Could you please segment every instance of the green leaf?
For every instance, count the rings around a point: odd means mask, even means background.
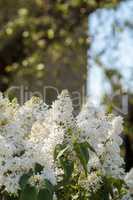
[[[96,200],[109,200],[109,196],[107,192],[105,190],[105,192],[101,189],[102,190],[98,190],[95,194],[91,194],[93,195],[89,198],[91,199]]]
[[[113,187],[117,188],[119,193],[121,193],[121,190],[124,184],[125,184],[124,181],[125,180],[115,178],[113,177],[107,177],[108,181],[109,183],[110,181],[110,185],[111,183]]]
[[[46,179],[45,178],[43,188],[39,191],[38,196],[38,200],[52,200],[53,199],[54,189],[53,185],[49,182],[51,181],[49,181]]]
[[[100,188],[98,188],[100,189],[95,192],[97,193],[93,193],[92,198],[94,200],[102,200],[100,199],[105,200],[110,200],[110,196],[112,193],[112,188],[110,183],[107,178],[108,177],[103,177],[103,182]]]
[[[63,146],[61,144],[57,144],[59,145],[56,145],[54,153],[54,160],[56,160],[58,155],[60,152],[61,151],[63,150]]]
[[[41,189],[39,192],[37,200],[53,200],[53,195],[48,191],[50,190],[45,189]]]
[[[88,146],[88,147],[92,152],[96,153],[95,149],[92,147],[92,145],[87,142],[85,142],[86,146]]]
[[[29,179],[32,175],[33,174],[31,170],[29,173],[25,174],[22,175],[19,182],[21,188],[23,191],[24,188],[27,184]]]
[[[36,163],[35,166],[35,172],[36,174],[41,172],[43,170],[43,166],[42,166],[38,163]]]
[[[20,200],[37,200],[37,191],[35,187],[31,186],[30,186],[28,183],[22,191],[20,195]]]
[[[5,200],[18,200],[18,197],[15,196],[10,194],[10,196],[7,192],[7,194],[2,194],[0,195],[0,199]]]
[[[72,174],[74,167],[74,162],[70,160],[67,159],[67,153],[66,153],[68,149],[69,148],[63,145],[57,145],[55,151],[55,159],[56,159],[58,160],[60,165],[64,172],[64,181],[69,181],[70,178]]]
[[[67,151],[68,147],[66,147],[60,151],[57,156],[57,160],[58,159],[63,156],[66,151]]]
[[[43,187],[49,191],[49,192],[53,194],[54,192],[54,187],[49,180],[45,179],[44,182],[44,183]]]
[[[89,156],[88,145],[87,147],[86,143],[74,143],[74,148],[78,158],[79,158],[80,161],[85,171],[86,177],[87,175],[87,164],[89,160]]]
[[[60,159],[61,167],[63,168],[64,174],[64,179],[65,181],[69,181],[69,180],[71,177],[74,167],[74,162],[70,160],[64,159]]]
[[[97,200],[110,200],[110,194],[111,190],[110,192],[110,187],[107,182],[104,180],[102,180],[106,182],[103,182],[103,185],[100,187],[101,188],[94,193],[92,191],[92,194],[90,198],[90,199]]]

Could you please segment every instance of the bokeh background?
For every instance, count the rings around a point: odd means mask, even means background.
[[[67,88],[71,92],[79,92],[80,96],[90,96],[97,105],[104,104],[108,112],[115,112],[115,114],[121,114],[124,118],[124,140],[123,151],[126,162],[126,170],[129,170],[133,165],[133,75],[133,0],[0,0],[0,90],[5,93],[11,86],[23,86],[28,91],[36,91],[43,93],[42,88],[49,86],[57,88],[60,91]],[[121,108],[123,94],[127,97],[128,113],[121,113],[119,109],[114,108]],[[55,94],[52,89],[47,91],[46,102],[49,103],[55,98]],[[14,96],[19,96],[16,92],[11,94],[13,98]],[[111,95],[114,95],[113,99],[109,100]]]

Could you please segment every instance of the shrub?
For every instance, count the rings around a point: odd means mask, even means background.
[[[124,168],[124,161],[120,153],[120,147],[122,143],[121,133],[122,131],[122,118],[106,114],[88,103],[83,108],[79,115],[74,118],[72,102],[67,91],[63,91],[56,101],[49,107],[41,100],[34,97],[21,107],[15,100],[11,101],[6,97],[0,96],[0,178],[1,196],[3,199],[16,200],[90,200],[121,200],[132,199],[133,189],[133,169],[126,175]]]

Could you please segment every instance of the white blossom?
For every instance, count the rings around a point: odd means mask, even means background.
[[[92,191],[90,192],[95,192],[101,187],[102,181],[102,177],[99,175],[97,174],[99,173],[93,172],[91,174],[90,173],[86,179],[81,179],[79,182],[82,187],[87,191],[89,192]]]
[[[80,141],[88,141],[88,142],[92,147],[95,151],[97,153],[91,152],[90,153],[90,157],[88,165],[88,169],[89,171],[92,167],[94,168],[96,167],[101,169],[105,174],[120,178],[123,178],[124,172],[123,166],[124,162],[123,158],[120,155],[120,145],[122,144],[122,140],[120,136],[120,134],[122,131],[122,122],[123,122],[121,117],[117,117],[107,116],[105,112],[102,112],[98,109],[92,106],[91,104],[87,103],[83,108],[81,112],[77,118],[77,124],[80,130]]]
[[[87,164],[88,176],[80,179],[80,183],[87,191],[91,190],[96,191],[102,183],[102,178],[96,173],[98,172],[103,176],[110,176],[123,179],[124,174],[125,174],[123,166],[124,162],[120,154],[120,148],[122,143],[121,134],[123,121],[121,117],[115,117],[111,115],[108,115],[95,107],[89,103],[85,105],[77,117],[73,117],[73,110],[72,101],[67,91],[63,91],[56,101],[52,105],[51,107],[47,106],[43,101],[37,98],[33,98],[27,102],[23,106],[19,106],[15,101],[11,102],[0,93],[0,187],[9,193],[17,195],[19,190],[21,189],[19,183],[22,176],[32,170],[33,173],[29,180],[30,184],[39,187],[43,184],[43,180],[46,179],[55,185],[63,173],[63,169],[58,168],[54,159],[54,152],[57,145],[60,144],[67,145],[67,149],[70,153],[69,157],[73,162],[77,161],[77,168],[76,170],[82,174],[83,168],[76,155],[73,145],[73,139],[80,143],[87,142],[91,148],[88,148],[89,154],[89,160]],[[125,181],[130,190],[130,192],[133,191],[133,169],[125,177]],[[35,168],[36,164],[41,165],[41,171],[36,173]],[[53,199],[57,199],[55,195]]]
[[[130,190],[130,191],[133,195],[133,168],[126,174],[125,179],[125,181]]]

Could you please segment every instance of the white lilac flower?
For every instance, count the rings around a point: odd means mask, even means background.
[[[53,200],[57,200],[57,197],[55,193],[54,192],[53,199]]]
[[[29,180],[29,184],[32,186],[36,186],[37,188],[41,188],[44,182],[44,177],[40,174],[35,174],[31,176]]]
[[[130,193],[127,193],[127,194],[123,196],[121,200],[133,200],[133,195],[132,197]]]
[[[56,164],[54,161],[54,152],[56,145],[64,143],[68,145],[70,152],[73,151],[72,135],[67,133],[69,129],[79,141],[77,142],[88,142],[95,151],[89,150],[90,157],[88,164],[88,170],[90,173],[89,177],[84,181],[87,185],[98,188],[99,184],[101,183],[101,179],[96,174],[92,172],[93,170],[98,171],[104,175],[109,175],[121,178],[124,173],[123,165],[125,163],[120,155],[120,145],[122,144],[122,140],[120,136],[122,129],[122,119],[119,117],[115,118],[107,116],[107,115],[89,104],[86,105],[78,116],[74,119],[72,102],[67,91],[64,91],[53,104],[51,108],[48,108],[42,101],[37,98],[33,98],[22,106],[19,106],[13,102],[10,102],[8,98],[4,98],[0,93],[0,186],[10,193],[16,194],[20,188],[19,181],[22,175],[29,172],[32,168],[33,172],[36,162],[42,166],[42,171],[38,174],[33,175],[30,180],[32,184],[36,184],[36,180],[38,180],[47,179],[54,185],[57,183],[58,174],[63,173],[59,171],[58,172]],[[132,189],[132,182],[130,178],[132,174],[132,170],[128,176],[128,173],[125,179],[130,189]],[[74,160],[76,157],[74,153],[68,157]],[[77,170],[81,171],[81,165]]]
[[[19,175],[15,174],[13,174],[9,176],[4,176],[3,181],[4,186],[5,184],[5,191],[6,191],[11,194],[16,194],[17,196],[18,191],[20,188],[18,183],[20,179],[20,173]]]
[[[89,192],[92,191],[90,192],[95,192],[100,188],[103,181],[102,182],[102,177],[97,173],[95,172],[93,172],[89,174],[87,178],[79,180],[79,183],[81,186],[82,187],[87,191]]]
[[[60,124],[60,123],[64,125],[71,126],[73,121],[73,116],[72,111],[73,113],[73,108],[71,99],[67,90],[65,90],[60,94],[62,95],[59,95],[57,100],[52,104],[51,115],[51,116],[56,123]]]
[[[123,158],[120,155],[120,145],[122,144],[122,140],[120,136],[120,134],[122,131],[122,118],[118,117],[112,118],[111,116],[107,116],[106,113],[102,112],[102,113],[97,109],[91,105],[90,104],[86,104],[77,118],[77,124],[80,130],[80,141],[86,141],[92,146],[96,153],[92,152],[90,152],[90,157],[88,165],[88,169],[90,170],[92,166],[94,168],[96,167],[101,168],[104,173],[112,176],[122,178],[124,174],[123,166],[124,162]],[[94,161],[94,165],[93,163],[92,161]],[[98,160],[99,157],[99,162]]]
[[[64,131],[54,123],[48,123],[48,121],[45,122],[45,117],[49,118],[51,116],[45,116],[48,115],[46,106],[39,100],[35,98],[29,101],[23,106],[17,109],[13,113],[13,106],[7,98],[0,96],[0,106],[1,116],[0,135],[0,175],[1,173],[0,185],[5,187],[8,192],[17,194],[19,187],[19,182],[20,178],[24,173],[28,173],[30,169],[34,169],[35,163],[40,163],[44,169],[42,174],[43,178],[48,178],[46,179],[50,180],[54,185],[56,181],[54,169],[54,164],[53,153],[56,145],[62,142]]]
[[[130,191],[133,195],[133,168],[126,174],[125,179],[125,181],[130,190]]]

